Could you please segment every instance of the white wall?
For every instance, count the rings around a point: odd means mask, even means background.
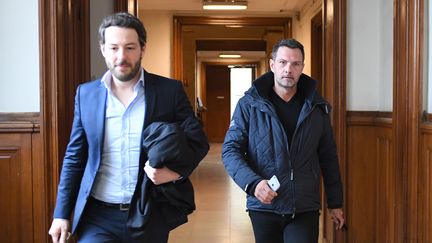
[[[347,102],[347,110],[392,111],[392,94],[393,80],[392,76],[393,44],[393,0],[383,0],[379,1],[373,0],[348,0],[347,3]]]
[[[432,23],[432,4],[430,3],[429,2],[428,13],[428,23],[428,33],[426,33],[428,40],[427,39],[428,45],[428,55],[427,60],[428,64],[427,69],[427,82],[428,92],[428,98],[427,111],[428,113],[432,113],[432,37],[431,33]]]
[[[0,29],[1,33],[0,44],[1,61],[0,66],[0,112],[40,112],[40,87],[39,50],[39,37],[38,0],[15,0],[13,1],[1,1],[0,6]]]
[[[173,60],[172,54],[173,50],[173,38],[172,34],[173,30],[172,20],[173,16],[170,12],[160,11],[141,11],[138,16],[143,22],[147,32],[147,41],[146,50],[142,62],[142,64],[146,71],[169,77],[173,76],[172,70]]]
[[[393,0],[384,0],[380,1],[379,24],[380,38],[379,42],[380,52],[380,57],[378,65],[380,67],[379,70],[379,111],[393,111],[393,43]]]
[[[114,12],[114,0],[91,0],[90,3],[90,59],[91,67],[90,71],[92,80],[99,78],[106,72],[107,68],[103,57],[100,51],[99,44],[99,35],[98,33],[99,27],[103,19],[108,16]]]

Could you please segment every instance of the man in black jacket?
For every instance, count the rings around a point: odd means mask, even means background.
[[[327,200],[327,205],[338,230],[344,226],[344,220],[342,206],[343,200],[342,189],[336,147],[329,117],[330,106],[316,91],[316,81],[302,73],[304,66],[304,49],[301,43],[293,39],[286,39],[278,42],[273,48],[270,64],[271,71],[256,79],[252,86],[239,101],[232,118],[222,149],[222,158],[226,169],[235,182],[247,193],[247,206],[257,243],[310,243],[318,241],[320,200],[320,176],[322,172]],[[269,181],[272,176],[276,177]]]

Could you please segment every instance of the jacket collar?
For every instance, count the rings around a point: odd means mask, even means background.
[[[298,84],[297,92],[300,92],[305,99],[305,103],[310,107],[315,104],[326,102],[321,96],[317,94],[316,90],[317,82],[307,75],[305,74],[301,74]],[[267,100],[270,92],[274,85],[274,72],[270,71],[256,79],[253,83],[253,87],[246,92],[248,94],[255,98],[261,98]]]

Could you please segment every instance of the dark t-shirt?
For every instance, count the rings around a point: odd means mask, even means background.
[[[304,102],[304,98],[302,96],[300,92],[296,92],[296,94],[292,97],[290,101],[287,102],[277,95],[275,91],[272,88],[269,95],[269,100],[274,106],[276,110],[278,116],[283,126],[288,139],[288,143],[290,144],[296,127],[300,112],[302,108]]]

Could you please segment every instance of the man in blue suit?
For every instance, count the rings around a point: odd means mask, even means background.
[[[126,224],[130,205],[134,203],[132,199],[138,188],[139,180],[145,174],[156,185],[168,183],[179,183],[189,176],[206,154],[209,148],[206,137],[202,130],[180,82],[146,72],[141,66],[141,60],[146,48],[146,32],[141,20],[127,13],[117,13],[104,19],[99,29],[100,47],[109,70],[100,79],[80,85],[76,92],[74,117],[70,140],[66,150],[59,184],[54,217],[49,233],[52,237],[53,242],[66,242],[69,236],[76,233],[79,242],[167,242],[170,230],[163,217],[155,217],[146,227],[146,238],[137,239],[131,236]],[[165,122],[182,124],[186,120],[190,123],[184,128],[189,146],[194,153],[189,165],[175,171],[166,167],[152,168],[147,162],[147,155],[141,148],[144,129],[153,122]],[[157,215],[164,208],[156,202],[153,206]]]

